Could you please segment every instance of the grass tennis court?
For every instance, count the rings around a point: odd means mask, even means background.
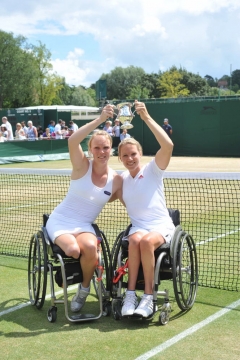
[[[173,297],[173,292],[171,282],[166,282],[166,287],[170,289],[170,297],[173,309],[169,324],[165,326],[158,325],[158,315],[151,321],[132,321],[126,320],[116,321],[111,317],[102,317],[100,320],[84,324],[69,324],[65,318],[63,306],[59,304],[57,322],[53,324],[48,322],[46,312],[50,305],[50,299],[46,299],[43,309],[39,311],[31,306],[24,306],[28,301],[27,274],[27,259],[0,255],[0,279],[1,283],[0,300],[0,337],[1,359],[116,359],[122,358],[135,359],[141,356],[146,359],[153,355],[152,359],[168,358],[172,360],[183,359],[239,359],[240,348],[239,339],[240,301],[239,291],[230,291],[200,287],[195,304],[191,311],[182,315]],[[22,189],[30,184],[18,181],[19,185],[17,194],[14,201],[10,192],[7,206],[13,212],[13,222],[9,228],[9,234],[13,232],[20,237],[19,226],[24,224],[24,232],[28,227],[25,211],[29,211],[29,205],[14,215],[13,209],[19,206],[22,195]],[[224,242],[219,241],[216,254],[216,240],[210,239],[209,234],[202,229],[204,238],[209,240],[204,246],[198,245],[199,251],[207,246],[209,255],[213,252],[217,260],[219,256],[227,269],[232,266],[223,247]],[[221,201],[221,191],[217,191],[215,200],[218,204],[219,209],[209,221],[214,232],[218,232],[218,222],[222,222]],[[201,219],[193,214],[197,210],[197,206],[193,204],[192,230],[197,229]],[[229,234],[223,238],[229,243],[229,248],[235,248],[236,235]],[[33,184],[31,189],[33,204],[39,204],[41,197],[33,194],[37,184]],[[237,248],[235,262],[237,267],[236,271],[240,272],[239,261],[239,251]],[[92,295],[89,300],[89,307],[96,307],[96,298]],[[213,269],[207,265],[207,258],[205,272],[211,274]],[[199,200],[204,204],[205,194],[199,195]],[[33,219],[35,214],[33,205],[31,211]],[[6,313],[17,306],[18,310]],[[232,230],[226,226],[226,234]],[[119,218],[123,219],[123,213],[119,213]],[[54,166],[59,166],[60,162],[56,162]],[[219,312],[225,310],[221,317]],[[229,212],[229,220],[233,216]],[[150,355],[142,355],[151,351]]]

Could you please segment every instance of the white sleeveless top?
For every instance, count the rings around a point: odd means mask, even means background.
[[[74,234],[84,232],[90,232],[95,233],[91,225],[98,216],[104,206],[109,200],[112,194],[113,178],[114,171],[110,168],[108,168],[108,176],[106,184],[102,189],[93,184],[91,176],[92,174],[92,161],[89,161],[89,168],[86,174],[82,178],[75,180],[71,180],[68,192],[63,201],[54,209],[49,218],[46,226],[48,234],[51,240],[54,241],[57,236],[66,233],[70,233]]]
[[[158,167],[154,158],[151,162],[142,167],[138,174],[133,179],[128,170],[122,174],[123,180],[123,199],[126,205],[127,211],[133,226],[145,229],[154,228],[162,225],[166,225],[172,227],[172,222],[167,209],[165,200],[163,178],[164,171]]]

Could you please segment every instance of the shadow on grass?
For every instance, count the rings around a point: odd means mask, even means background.
[[[115,320],[111,315],[106,317],[102,316],[101,319],[84,322],[71,323],[66,319],[64,305],[59,303],[57,306],[57,319],[55,323],[50,323],[47,318],[47,312],[51,305],[51,301],[45,301],[43,308],[39,310],[34,306],[27,304],[28,300],[20,298],[11,299],[11,303],[15,303],[14,307],[19,307],[17,311],[10,312],[5,314],[3,320],[14,325],[10,327],[17,329],[19,325],[21,327],[21,331],[8,330],[1,335],[7,338],[21,337],[19,338],[34,337],[46,333],[65,332],[74,331],[78,328],[83,330],[90,329],[96,329],[103,334],[117,330],[125,330],[132,331],[142,329],[146,329],[153,326],[161,326],[158,319],[159,311],[155,313],[154,318],[149,320],[134,318],[126,318],[119,320]],[[89,298],[84,307],[84,313],[91,313],[95,315],[99,314],[99,304],[97,299],[91,300]],[[11,308],[8,301],[6,301],[0,304],[0,309],[7,311]],[[175,310],[170,317],[170,321],[180,317],[185,313],[180,312],[174,315]],[[5,327],[9,329],[9,325]],[[92,295],[91,298],[95,298]]]

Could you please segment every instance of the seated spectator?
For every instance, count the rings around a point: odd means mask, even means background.
[[[6,142],[8,139],[8,132],[6,126],[3,124],[2,123],[0,130],[2,132],[3,136],[5,139]]]
[[[51,135],[54,131],[55,127],[55,121],[51,120],[49,125],[48,126],[48,127],[50,130]]]
[[[3,118],[2,116],[2,120],[3,124],[6,128],[8,133],[7,138],[7,140],[14,140],[13,135],[12,126],[8,120],[8,118],[4,116]]]
[[[67,138],[68,138],[75,132],[73,128],[68,128],[68,132],[66,136],[64,137]]]
[[[24,131],[26,137],[27,132],[27,128],[24,120],[23,122],[22,120],[21,125]]]
[[[45,130],[45,131],[42,136],[43,136],[43,139],[51,139],[50,127],[49,129],[48,126]]]
[[[33,125],[32,121],[29,120],[28,123],[27,136],[28,140],[36,140],[38,137],[38,135],[36,127],[34,126]]]
[[[127,129],[123,129],[122,133],[120,135],[120,141],[121,141],[126,138],[130,138],[131,136],[127,133]]]
[[[2,132],[0,130],[0,143],[6,142],[5,141],[5,137],[4,137]]]
[[[66,126],[62,127],[62,132],[63,138],[69,137],[68,136],[68,128],[69,127]]]
[[[16,125],[15,138],[15,139],[20,140],[25,140],[26,138],[26,136],[23,128],[22,127],[21,123],[17,123]]]
[[[43,135],[43,131],[42,126],[37,126],[38,138],[42,137]]]
[[[111,136],[113,135],[112,130],[112,122],[109,120],[108,119],[105,123],[105,127],[104,125],[103,130],[105,131]]]

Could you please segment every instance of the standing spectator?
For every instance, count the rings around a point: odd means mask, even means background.
[[[14,140],[13,135],[12,126],[8,121],[7,117],[2,117],[2,121],[5,126],[6,126],[8,134],[7,139],[8,140]]]
[[[78,130],[78,125],[71,120],[69,123],[69,128],[72,128],[74,132]]]
[[[62,125],[62,121],[63,120],[59,119],[58,123],[55,127],[54,131],[55,135],[55,139],[62,139],[62,131],[61,127]]]
[[[112,130],[113,135],[116,137],[120,137],[120,121],[118,119],[114,120],[114,122],[115,124]]]
[[[30,140],[35,140],[39,137],[38,136],[37,130],[35,126],[33,126],[33,124],[31,120],[28,121],[27,137]]]
[[[122,133],[120,135],[120,141],[124,140],[126,138],[130,138],[131,136],[127,133],[127,129],[123,129]]]
[[[49,130],[50,128],[50,132],[51,134],[54,133],[55,129],[55,121],[51,120],[49,125],[48,126]]]
[[[166,133],[167,133],[170,138],[171,138],[172,134],[172,126],[168,123],[168,119],[166,117],[164,120],[164,123],[162,127]]]
[[[19,123],[16,124],[15,139],[20,140],[25,140],[26,138],[26,136],[21,124]]]
[[[24,131],[25,135],[26,138],[27,135],[27,128],[24,120],[23,122],[22,120],[21,125]]]
[[[103,128],[104,132],[105,130],[110,136],[114,135],[112,133],[112,121],[108,120],[105,122],[105,126]]]

